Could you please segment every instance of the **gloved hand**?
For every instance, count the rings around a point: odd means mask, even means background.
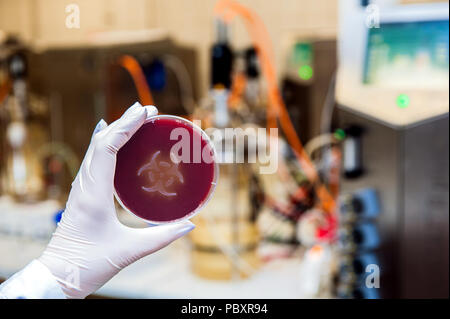
[[[39,259],[51,272],[55,276],[63,291],[68,298],[83,298],[97,290],[122,269],[141,258],[162,248],[190,231],[195,227],[190,221],[138,229],[128,227],[120,223],[116,214],[113,198],[113,184],[117,152],[130,138],[144,122],[148,116],[157,115],[157,109],[152,106],[142,106],[136,102],[121,118],[108,126],[105,121],[101,120],[96,127],[89,147],[77,176],[72,184],[72,188],[61,220],[49,244]]]

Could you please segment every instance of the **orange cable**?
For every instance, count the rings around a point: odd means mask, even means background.
[[[1,84],[0,89],[0,105],[5,100],[9,93],[11,89],[11,83],[9,79],[5,79],[7,80],[5,82]]]
[[[246,80],[246,76],[242,73],[241,72],[235,75],[232,83],[231,92],[228,101],[231,108],[236,108],[241,100],[244,93],[247,81]]]
[[[262,70],[268,84],[268,94],[269,102],[267,112],[267,128],[277,127],[276,118],[280,120],[281,127],[285,134],[288,141],[291,146],[307,177],[316,188],[316,193],[325,211],[332,213],[335,208],[335,201],[326,188],[320,181],[316,170],[311,160],[304,150],[301,142],[297,135],[281,96],[277,82],[275,69],[271,61],[271,42],[263,23],[258,16],[247,8],[232,0],[219,0],[216,5],[215,9],[215,13],[220,16],[227,22],[231,21],[235,15],[239,15],[244,19],[257,51],[258,56],[261,63]]]
[[[128,72],[132,78],[138,93],[141,105],[153,105],[154,101],[149,87],[145,78],[145,76],[139,64],[135,58],[129,55],[124,55],[119,58],[118,64],[128,71]]]

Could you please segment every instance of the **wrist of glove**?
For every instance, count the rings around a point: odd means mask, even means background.
[[[113,185],[117,151],[123,146],[144,122],[146,118],[157,114],[156,108],[152,106],[142,106],[137,102],[118,120],[108,125],[102,119],[98,124],[95,130],[89,147],[76,178],[72,184],[72,188],[61,220],[49,244],[39,259],[53,274],[68,298],[83,298],[97,290],[122,269],[141,258],[162,248],[192,230],[195,226],[190,221],[138,229],[131,228],[120,223],[117,217],[114,205]]]

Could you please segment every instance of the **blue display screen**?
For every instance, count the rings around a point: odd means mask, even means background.
[[[428,21],[393,23],[382,23],[379,28],[373,28],[369,29],[363,80],[365,84],[387,87],[439,88],[449,88],[449,20],[444,20]]]

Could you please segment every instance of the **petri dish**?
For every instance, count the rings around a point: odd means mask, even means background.
[[[213,143],[202,129],[186,119],[177,116],[167,115],[157,115],[147,119],[131,138],[118,152],[114,181],[115,197],[123,208],[134,215],[152,224],[163,224],[188,219],[194,216],[210,199],[216,187],[219,171],[216,154]]]

